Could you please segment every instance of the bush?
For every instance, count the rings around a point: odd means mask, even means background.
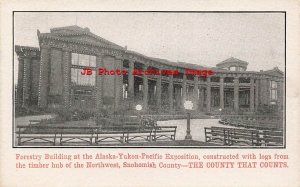
[[[15,106],[15,115],[16,117],[25,116],[36,115],[40,115],[45,114],[45,112],[41,110],[36,107],[32,106],[33,107],[25,107],[19,106]]]
[[[265,104],[261,105],[259,105],[257,112],[257,114],[271,114],[276,112],[276,110],[269,105]]]

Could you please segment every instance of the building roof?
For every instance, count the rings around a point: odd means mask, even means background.
[[[263,71],[264,74],[275,75],[280,76],[284,75],[284,71],[283,73],[278,67],[274,67],[273,69],[265,71]]]
[[[233,57],[229,58],[217,64],[217,66],[219,66],[231,63],[240,64],[238,65],[247,66],[248,64],[248,62],[244,61],[241,60]]]
[[[149,57],[140,53],[133,51],[127,50],[127,47],[123,47],[118,45],[99,36],[91,32],[89,28],[83,28],[76,25],[60,27],[50,29],[50,33],[41,33],[40,34],[38,30],[38,36],[58,40],[63,40],[61,41],[80,43],[108,48],[115,49],[123,51],[128,54],[131,54],[150,60],[166,65],[175,67],[195,69],[210,69],[214,71],[216,70],[218,71],[225,72],[230,71],[222,68],[236,65],[238,66],[247,67],[248,62],[232,57],[225,60],[217,64],[216,67],[209,67],[196,64],[189,63],[183,62],[175,62],[164,59],[153,57]],[[271,73],[273,72],[264,71],[267,73]],[[37,48],[33,49],[31,50],[37,50]]]
[[[72,26],[61,27],[53,28],[50,29],[50,33],[44,33],[40,34],[40,36],[45,37],[47,37],[55,39],[61,39],[68,40],[76,42],[82,42],[89,43],[95,45],[99,45],[102,47],[112,48],[114,49],[125,50],[125,48],[114,43],[103,38],[98,36],[90,31],[89,28],[83,28],[76,25],[72,25]]]
[[[24,46],[15,45],[15,50],[18,51],[22,51],[26,50],[33,51],[37,51],[38,53],[39,49],[38,47],[34,47]]]
[[[50,38],[55,39],[59,39],[65,41],[70,41],[78,43],[79,42],[89,43],[90,44],[108,48],[123,50],[128,54],[132,54],[151,60],[156,61],[163,64],[168,65],[185,68],[203,68],[201,69],[208,68],[208,67],[203,66],[189,63],[181,62],[174,62],[164,59],[146,56],[135,51],[131,51],[126,49],[126,47],[123,47],[116,44],[96,35],[97,34],[91,33],[89,28],[83,28],[76,25],[60,27],[50,29],[50,33],[39,33],[38,35],[42,37]]]
[[[35,47],[22,46],[16,45],[15,48],[15,52],[16,52],[18,56],[24,56],[22,57],[27,56],[38,57],[40,53],[40,52],[39,48]]]

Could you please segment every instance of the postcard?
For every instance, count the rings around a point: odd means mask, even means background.
[[[299,56],[299,1],[245,2],[232,1],[222,7],[206,2],[175,3],[171,8],[159,1],[154,6],[145,1],[141,7],[133,1],[128,2],[129,9],[117,7],[105,1],[83,3],[74,1],[12,2],[4,1],[1,6],[1,110],[1,186],[193,186],[300,186],[299,154],[299,90],[298,82]]]

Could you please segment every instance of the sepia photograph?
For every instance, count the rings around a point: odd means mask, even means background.
[[[53,147],[57,148],[74,147],[103,147],[116,148],[120,147],[165,148],[280,148],[286,147],[285,99],[286,71],[286,13],[277,11],[227,12],[189,12],[163,11],[135,12],[129,11],[97,12],[30,12],[14,11],[13,16],[13,89],[13,111],[12,143],[14,148],[31,147]]]

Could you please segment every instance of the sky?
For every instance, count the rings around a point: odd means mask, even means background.
[[[92,33],[115,43],[121,46],[127,46],[128,50],[132,50],[147,56],[165,59],[176,62],[179,61],[213,67],[218,63],[231,57],[234,57],[249,63],[247,70],[252,71],[267,70],[277,67],[284,71],[285,33],[285,19],[283,13],[152,13],[138,13],[86,12],[68,13],[40,12],[16,12],[14,16],[14,37],[15,45],[20,45],[38,47],[37,28],[43,33],[50,32],[50,28],[74,25],[82,27],[88,27]],[[15,57],[16,68],[18,63]]]

